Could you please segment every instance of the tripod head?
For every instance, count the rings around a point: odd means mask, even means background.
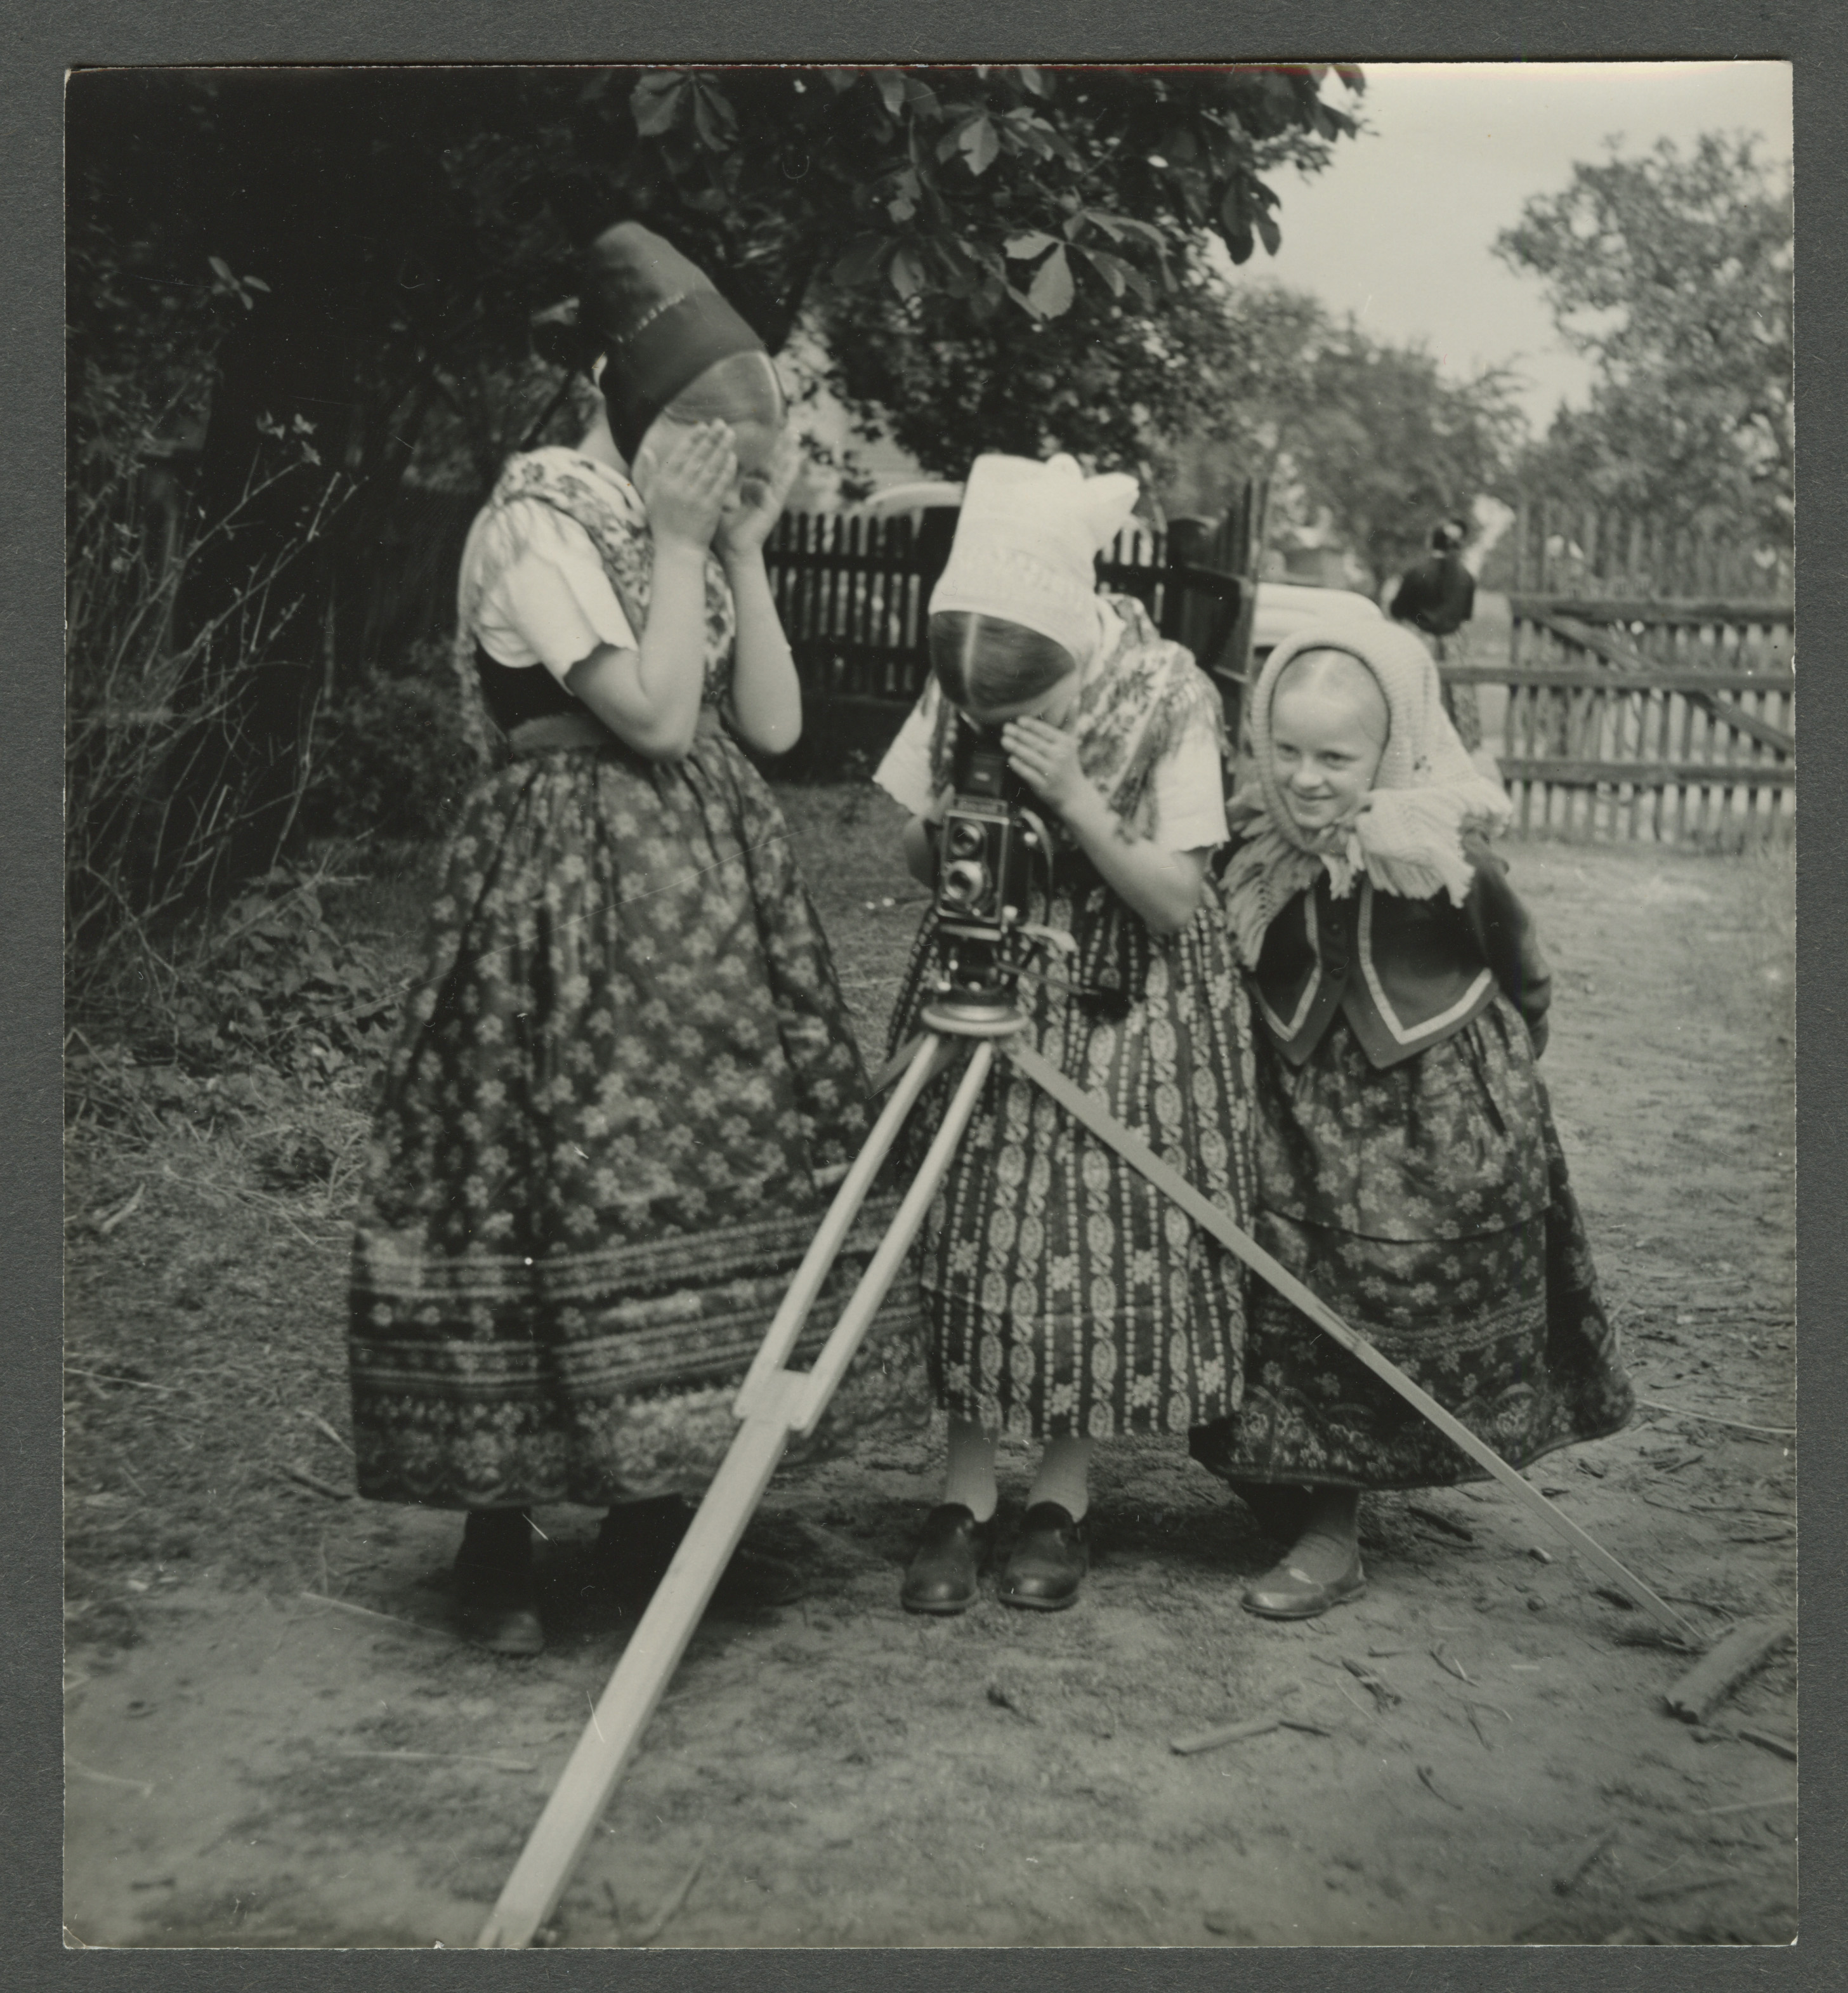
[[[924,1021],[934,1028],[976,1036],[1013,1029],[1020,1019],[1013,1000],[1018,975],[1037,942],[1027,921],[1034,860],[1040,860],[1050,887],[1052,846],[1044,822],[1031,806],[1032,793],[1009,767],[998,731],[981,729],[959,715],[952,755],[953,799],[941,829],[934,911],[941,973]]]

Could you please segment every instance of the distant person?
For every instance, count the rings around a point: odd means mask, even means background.
[[[1392,617],[1412,625],[1426,636],[1439,665],[1464,662],[1467,650],[1464,628],[1474,614],[1475,581],[1460,556],[1469,532],[1464,521],[1452,517],[1433,530],[1431,556],[1406,572],[1391,603]],[[1444,684],[1443,703],[1466,748],[1473,754],[1482,744],[1482,733],[1477,690],[1474,685]]]

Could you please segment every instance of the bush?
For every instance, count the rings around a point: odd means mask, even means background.
[[[66,1067],[68,1117],[150,1135],[160,1123],[177,1120],[207,1126],[244,1114],[269,1115],[302,1090],[365,1083],[383,1063],[399,1017],[405,982],[374,951],[345,939],[329,921],[323,902],[323,875],[279,869],[242,891],[222,914],[181,931],[170,953],[146,959],[161,966],[158,976],[138,972],[108,1005],[96,1007],[73,1028]],[[292,1154],[273,1159],[277,1176],[299,1176],[313,1161]]]
[[[432,839],[452,827],[463,796],[482,771],[444,643],[432,641],[415,646],[402,673],[377,673],[320,711],[313,737],[312,770],[303,804],[303,821],[313,834],[340,837]]]
[[[268,700],[300,700],[313,679],[307,666],[260,665],[296,607],[272,590],[298,548],[252,571],[210,624],[183,634],[176,614],[187,576],[241,532],[268,492],[313,452],[303,436],[272,426],[271,463],[224,518],[198,520],[173,467],[173,430],[209,390],[210,368],[159,405],[134,381],[91,371],[73,391],[67,498],[65,955],[67,993],[80,1006],[145,962],[158,975],[159,935],[239,876],[274,861],[291,831],[299,791],[252,733],[252,716]],[[305,545],[325,524],[319,517],[305,528]]]

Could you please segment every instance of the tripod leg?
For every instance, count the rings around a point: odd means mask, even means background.
[[[782,1392],[760,1391],[757,1410],[743,1424],[623,1653],[476,1943],[477,1948],[518,1949],[528,1946],[567,1885],[788,1443],[788,1410],[804,1379],[782,1373]]]
[[[996,1041],[979,1041],[923,1162],[853,1296],[840,1317],[808,1378],[795,1429],[805,1436],[814,1431],[890,1287],[922,1222],[974,1112],[994,1059]]]
[[[742,1425],[572,1755],[477,1941],[477,1948],[524,1948],[557,1904],[794,1431],[811,1431],[895,1277],[972,1114],[996,1055],[993,1040],[979,1041],[924,1162],[810,1376],[772,1366],[750,1392]],[[910,1074],[921,1091],[946,1048],[937,1040],[921,1048]],[[887,1147],[897,1131],[896,1120],[884,1139]]]
[[[1697,1647],[1703,1643],[1689,1623],[1420,1386],[1367,1341],[1103,1106],[1030,1046],[1016,1038],[1003,1048],[1021,1070],[1087,1127],[1112,1147],[1167,1197],[1252,1268],[1512,1492],[1525,1506],[1566,1537],[1630,1597],[1681,1638]]]
[[[740,1419],[748,1416],[754,1393],[788,1360],[814,1301],[877,1174],[916,1100],[928,1083],[956,1055],[953,1047],[934,1032],[912,1041],[903,1082],[888,1100],[819,1226],[740,1387],[733,1411]]]
[[[869,1097],[876,1098],[908,1069],[924,1035],[921,1034],[904,1044],[870,1081],[869,1085]]]

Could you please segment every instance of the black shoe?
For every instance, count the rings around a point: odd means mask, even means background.
[[[918,1544],[901,1585],[900,1603],[907,1611],[949,1616],[965,1611],[978,1596],[979,1575],[992,1554],[996,1526],[995,1515],[979,1523],[965,1504],[947,1503],[935,1508],[926,1519]]]
[[[1241,1602],[1246,1611],[1271,1619],[1296,1620],[1317,1618],[1335,1605],[1359,1596],[1365,1590],[1365,1578],[1357,1546],[1344,1567],[1332,1577],[1317,1579],[1287,1558],[1245,1590]]]
[[[1030,1506],[1023,1519],[1022,1528],[998,1588],[997,1595],[1004,1604],[1030,1609],[1050,1611],[1064,1609],[1074,1602],[1088,1564],[1088,1532],[1083,1520],[1075,1520],[1061,1505],[1049,1502]]]
[[[1294,1544],[1307,1525],[1313,1492],[1299,1485],[1265,1483],[1234,1479],[1228,1484],[1267,1535],[1285,1544]]]
[[[459,1629],[466,1639],[491,1652],[512,1657],[531,1657],[541,1652],[545,1645],[532,1576],[530,1520],[523,1510],[486,1510],[470,1513],[455,1567],[455,1590]]]
[[[599,1527],[596,1555],[603,1578],[618,1597],[630,1602],[646,1602],[664,1577],[696,1513],[695,1505],[678,1496],[623,1502],[612,1508]],[[748,1611],[791,1603],[806,1590],[804,1581],[794,1565],[741,1545],[733,1554],[715,1588],[712,1602],[723,1609]]]

